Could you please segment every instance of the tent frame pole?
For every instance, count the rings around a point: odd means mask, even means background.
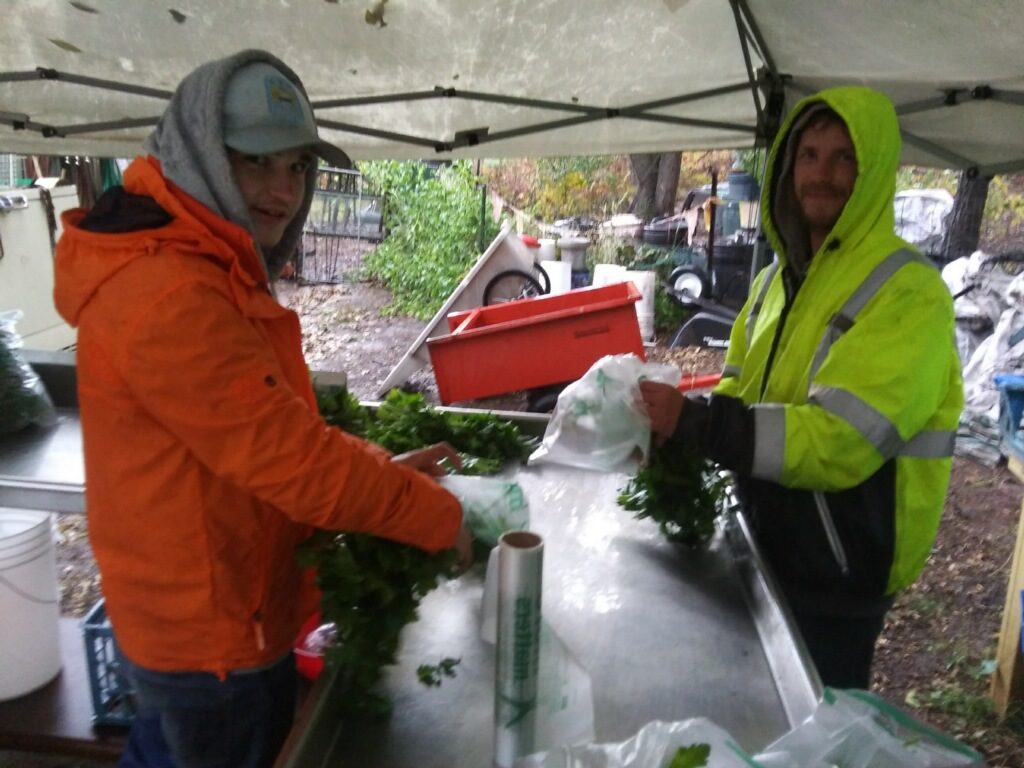
[[[316,123],[330,129],[423,147],[428,147],[439,153],[449,152],[460,148],[607,119],[622,118],[756,134],[757,128],[742,124],[656,114],[652,110],[733,93],[751,87],[748,81],[619,108],[609,108],[441,88],[430,90],[378,96],[317,101],[313,105],[315,109],[321,109],[445,98],[455,98],[566,112],[579,113],[576,117],[545,122],[490,134],[485,127],[458,132],[453,140],[445,141],[381,130],[339,121],[318,118]],[[48,138],[88,133],[96,133],[155,125],[159,118],[149,117],[60,126],[34,123],[28,115],[0,113],[0,122],[18,129],[35,131]],[[15,82],[45,79],[169,100],[173,92],[66,73],[40,67],[33,71],[0,73],[0,82]]]

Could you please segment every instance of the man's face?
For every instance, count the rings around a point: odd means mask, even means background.
[[[845,126],[835,121],[817,124],[813,123],[804,129],[797,146],[793,176],[795,193],[804,217],[811,233],[825,236],[830,232],[851,195],[858,172],[855,149]]]
[[[307,150],[301,148],[264,155],[248,155],[229,149],[228,154],[234,177],[253,224],[256,240],[263,249],[273,248],[280,242],[285,230],[297,213],[303,200],[307,170],[314,161],[314,155]]]

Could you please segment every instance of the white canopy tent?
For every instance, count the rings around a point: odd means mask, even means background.
[[[124,156],[136,154],[178,80],[199,62],[249,47],[267,48],[293,66],[306,83],[326,137],[346,148],[355,159],[532,156],[640,152],[762,145],[785,109],[805,94],[836,83],[864,83],[890,94],[901,114],[907,163],[977,169],[986,175],[1024,170],[1024,2],[1017,0],[501,0],[238,0],[7,0],[0,25],[0,152]]]

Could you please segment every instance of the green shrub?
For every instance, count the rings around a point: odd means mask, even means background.
[[[385,220],[389,231],[388,238],[364,261],[367,272],[387,285],[393,294],[392,303],[384,310],[388,314],[406,314],[425,320],[435,314],[479,257],[479,242],[489,243],[497,233],[498,226],[485,211],[482,217],[481,191],[469,162],[460,160],[436,170],[420,162],[375,161],[360,164],[360,170],[386,194]]]

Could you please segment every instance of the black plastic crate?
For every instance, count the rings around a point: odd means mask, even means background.
[[[115,640],[111,626],[106,616],[104,600],[100,600],[89,612],[81,624],[83,634],[94,716],[93,723],[104,725],[130,725],[135,713],[134,691],[124,672],[124,660]]]

